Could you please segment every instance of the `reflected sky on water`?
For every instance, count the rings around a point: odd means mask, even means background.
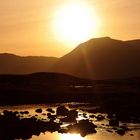
[[[117,133],[111,132],[107,132],[105,126],[106,125],[102,126],[102,123],[106,124],[107,123],[106,120],[100,122],[100,121],[93,120],[96,125],[97,123],[99,127],[96,129],[98,130],[96,134],[86,135],[88,136],[83,137],[82,138],[80,134],[63,134],[56,132],[52,133],[48,132],[42,133],[38,136],[34,136],[33,134],[32,138],[29,139],[31,140],[140,140],[140,129],[137,129],[130,131],[124,135],[122,136],[115,134]],[[43,112],[41,113],[47,113],[46,110],[49,106],[50,107],[55,110],[57,110],[56,109],[55,105],[25,105],[21,106],[1,106],[0,108],[0,112],[5,109],[15,111],[21,111],[28,110],[32,116],[36,114],[35,109],[38,108],[42,108]],[[78,120],[84,119],[83,118],[80,114],[84,113],[83,112],[79,112],[79,116]],[[45,118],[47,117],[41,114],[38,114],[38,118]],[[91,114],[85,113],[89,116]],[[24,116],[27,117],[27,115]],[[104,113],[103,115],[105,115]]]
[[[104,132],[102,134],[101,132],[96,134],[85,136],[87,137],[81,137],[80,134],[60,134],[56,132],[54,133],[49,133],[51,132],[47,133],[43,134],[43,133],[38,137],[39,136],[34,136],[29,140],[139,140],[140,138],[140,131],[136,131],[132,133],[134,134],[134,136],[130,136],[130,133],[123,136],[116,135],[116,134]]]

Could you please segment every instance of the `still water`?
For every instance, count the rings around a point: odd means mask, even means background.
[[[71,109],[76,109],[78,112],[78,116],[76,119],[77,121],[87,119],[94,123],[98,127],[96,128],[97,132],[97,133],[90,134],[83,137],[79,134],[77,132],[71,133],[58,133],[57,131],[53,132],[51,132],[47,131],[42,133],[42,132],[37,135],[32,135],[30,139],[29,137],[29,140],[140,140],[140,124],[134,123],[136,124],[130,123],[124,124],[127,125],[130,129],[131,127],[130,131],[129,131],[123,135],[121,135],[117,134],[114,130],[113,131],[109,125],[108,127],[108,119],[106,118],[107,114],[96,113],[96,114],[86,112],[85,109],[86,108],[97,108],[95,107],[86,105],[88,104],[74,103],[65,103],[67,104],[63,104],[63,106],[66,106],[69,110],[71,106],[73,108]],[[39,120],[49,121],[47,117],[47,113],[50,113],[46,110],[49,108],[50,108],[56,112],[56,108],[61,104],[47,104],[45,105],[32,105],[12,106],[1,106],[0,108],[0,112],[2,115],[3,110],[6,110],[14,112],[15,111],[19,112],[23,115],[19,115],[20,118],[29,118],[33,116],[34,116]],[[105,116],[105,118],[101,120],[98,120],[94,117],[91,118],[89,117],[93,115],[96,116],[100,115]],[[66,126],[72,124],[70,123],[66,122],[60,125],[63,129]],[[42,111],[41,113],[37,113],[35,110],[37,109],[42,109]],[[25,114],[21,112],[28,111],[28,112],[29,113]],[[59,122],[59,119],[56,119],[55,122]],[[120,125],[123,125],[123,122],[120,122]],[[20,140],[18,139],[14,138],[16,139],[14,140]],[[75,106],[76,104],[76,108]]]

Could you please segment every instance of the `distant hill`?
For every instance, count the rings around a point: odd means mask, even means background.
[[[98,80],[109,79],[120,79],[132,77],[140,77],[140,40],[132,40],[126,41],[116,40],[109,37],[104,37],[100,38],[94,38],[77,46],[74,50],[64,56],[60,58],[50,57],[22,57],[10,54],[0,54],[0,74],[27,74],[37,72],[50,72],[63,73],[83,78]]]
[[[5,53],[4,54],[0,54],[0,74],[26,74],[38,72],[43,72],[47,71],[49,72],[51,68],[58,60],[58,58],[52,57],[33,56],[23,57],[11,54]]]
[[[67,54],[61,58],[59,60],[55,66],[54,71],[59,72],[65,73],[78,76],[78,77],[94,79],[117,79],[140,76],[140,40],[124,41],[112,39],[108,37],[105,37],[101,38],[95,38],[81,44],[71,52]]]
[[[94,83],[90,80],[83,79],[72,76],[65,74],[56,73],[40,72],[41,73],[36,73],[21,75],[4,75],[6,74],[0,75],[0,89],[4,88],[8,89],[6,88],[16,87],[17,89],[21,87],[23,88],[28,87],[32,89],[32,87],[36,88],[36,89],[40,88],[41,89],[42,87],[46,89],[51,88],[53,89],[51,90],[56,90],[55,87],[62,86],[60,87],[65,86],[63,87],[67,86],[82,85],[89,85]]]
[[[61,102],[70,101],[81,100],[80,95],[87,92],[88,87],[92,87],[90,86],[95,83],[89,80],[82,79],[72,76],[64,74],[52,73],[47,73],[43,72],[41,73],[36,73],[24,75],[0,75],[0,105],[3,104],[19,104],[34,103],[38,103],[57,102]]]
[[[108,101],[110,107],[110,101],[114,103],[117,98],[117,106],[120,101],[126,105],[126,99],[128,103],[136,104],[139,103],[140,95],[139,96],[140,90],[140,78],[121,79],[115,80],[101,80],[95,81],[79,78],[65,74],[55,73],[48,73],[45,72],[41,73],[36,73],[24,75],[0,75],[0,105],[9,105],[24,104],[45,103],[76,102],[93,102],[99,105],[99,104],[104,102],[104,106],[106,105],[106,101]],[[124,101],[125,98],[125,103]]]

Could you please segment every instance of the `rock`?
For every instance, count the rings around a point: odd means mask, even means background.
[[[55,113],[55,111],[50,108],[48,108],[47,111],[51,113]]]
[[[68,116],[73,118],[77,118],[78,116],[78,111],[76,111],[75,109],[73,110],[68,111],[67,117]]]
[[[89,134],[96,133],[96,130],[95,129],[97,126],[90,122],[88,121],[90,120],[80,120],[78,123],[71,125],[68,126],[68,132],[71,133],[80,133],[81,136],[84,137]]]
[[[96,116],[96,119],[99,121],[101,121],[105,119],[106,118],[102,115],[100,114]]]
[[[14,112],[10,111],[3,111],[3,113],[4,114],[0,115],[0,135],[1,139],[9,140],[20,139],[29,139],[34,135],[39,136],[41,132],[42,133],[47,132],[45,131],[52,132],[59,131],[60,129],[60,123],[58,123],[51,121],[48,122],[40,120],[34,117],[28,118],[20,118],[17,116],[16,116]]]
[[[120,135],[124,135],[126,131],[124,129],[120,128],[116,130],[116,133]]]
[[[54,132],[60,130],[60,124],[52,121],[48,122],[46,122],[46,127],[49,132]]]
[[[48,119],[53,120],[55,120],[56,119],[56,115],[51,115],[51,113],[47,113]]]
[[[130,136],[134,136],[134,134],[130,134]]]
[[[63,122],[76,122],[76,118],[78,117],[78,112],[74,109],[75,110],[71,110],[67,112],[67,116],[65,118],[59,119]]]
[[[120,126],[120,128],[126,131],[127,131],[131,130],[126,126]]]
[[[42,113],[42,109],[40,108],[38,109],[36,109],[35,112],[40,113]]]
[[[109,120],[109,125],[114,127],[118,127],[119,125],[119,121],[116,119],[113,119]]]
[[[24,114],[29,114],[29,111],[24,111]]]
[[[58,133],[65,134],[63,133],[68,133],[68,130],[66,129],[62,129],[58,130]]]
[[[5,110],[3,112],[4,116],[5,115],[9,113],[11,111]]]
[[[76,118],[68,116],[64,118],[59,119],[63,122],[70,122],[68,123],[76,122]]]
[[[89,121],[90,120],[80,120],[78,124],[82,127],[87,127],[96,128],[97,126]]]
[[[107,124],[105,125],[108,127],[111,125]]]
[[[12,113],[16,114],[14,115],[18,115],[19,113],[20,112],[16,111]]]
[[[3,120],[7,125],[11,125],[8,123],[13,122],[15,122],[19,120],[19,118],[14,112],[5,110],[3,111],[3,115],[1,115],[1,119],[2,117],[1,122]],[[1,124],[1,123],[0,122],[0,124]]]
[[[83,113],[83,117],[86,118],[87,118],[87,114],[85,113]]]
[[[95,115],[91,115],[88,117],[93,118],[95,117]]]
[[[21,111],[20,114],[23,115],[24,115],[24,111]]]
[[[48,114],[44,113],[41,115],[45,116]]]
[[[59,106],[56,110],[56,112],[57,116],[67,116],[69,111],[65,106]]]

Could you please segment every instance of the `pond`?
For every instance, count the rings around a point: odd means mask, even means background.
[[[93,112],[98,108],[98,106],[94,106],[90,104],[84,103],[64,103],[62,104],[45,104],[31,105],[9,106],[1,106],[0,109],[0,134],[1,138],[9,140],[14,140],[12,139],[19,140],[23,139],[36,140],[75,140],[113,140],[140,140],[140,124],[139,122],[140,118],[132,118],[129,122],[127,117],[126,121],[119,116],[120,120],[116,114],[110,114],[97,112]]]

